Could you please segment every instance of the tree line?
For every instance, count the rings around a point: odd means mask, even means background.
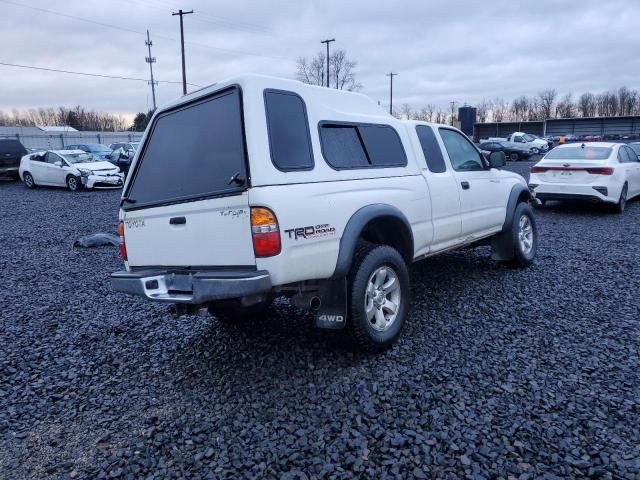
[[[33,108],[24,110],[12,109],[9,113],[0,109],[0,126],[19,126],[24,127],[47,126],[68,126],[80,131],[124,131],[129,127],[125,119],[120,115],[90,110],[78,105],[71,108],[63,106],[55,108]]]

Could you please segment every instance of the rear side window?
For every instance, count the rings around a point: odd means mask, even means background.
[[[301,97],[292,92],[273,90],[265,90],[264,95],[271,156],[272,162],[281,171],[302,170],[309,170],[313,168],[314,163],[305,104]]]
[[[416,131],[426,160],[428,168],[432,173],[442,173],[447,170],[445,162],[434,132],[432,128],[428,126],[420,125],[416,127]],[[492,144],[487,142],[487,148],[491,148]]]
[[[320,123],[320,137],[324,156],[328,164],[336,169],[378,168],[402,166],[407,166],[407,158],[400,139],[395,129],[387,125],[363,124],[346,124]]]
[[[232,88],[217,95],[160,115],[156,117],[126,197],[136,202],[129,206],[133,208],[146,204],[163,203],[231,193],[244,190],[247,182],[244,141],[239,88]],[[230,181],[235,176],[239,181]]]
[[[27,154],[27,152],[23,145],[17,140],[0,140],[0,152],[7,153],[18,156],[23,156]]]

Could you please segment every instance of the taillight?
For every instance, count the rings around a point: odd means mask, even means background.
[[[272,211],[267,208],[261,207],[251,207],[251,226],[254,251],[256,257],[267,257],[277,255],[281,249],[281,244],[279,228],[276,216]]]
[[[615,170],[611,167],[596,167],[594,168],[586,168],[586,170],[589,174],[604,175],[613,175]]]
[[[128,259],[127,255],[126,244],[125,246],[124,227],[124,223],[120,221],[117,231],[120,239],[119,252],[122,259],[126,261]]]
[[[548,169],[544,167],[533,166],[530,170],[530,173],[543,173],[547,171]]]

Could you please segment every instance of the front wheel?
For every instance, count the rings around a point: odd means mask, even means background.
[[[514,258],[509,262],[513,267],[525,268],[530,266],[534,261],[537,250],[537,244],[538,236],[537,227],[531,207],[526,203],[522,202],[516,207],[511,228],[511,234],[514,251]]]
[[[519,159],[519,154],[514,152],[512,153],[511,153],[509,157],[511,161],[518,161]]]
[[[540,151],[537,147],[533,147],[531,150],[531,152],[535,155],[539,154],[540,152]]]
[[[79,180],[76,176],[70,175],[67,178],[66,182],[67,186],[70,191],[77,191],[81,188],[81,184]]]
[[[355,346],[361,350],[371,352],[381,352],[390,347],[399,337],[409,309],[410,287],[409,275],[406,263],[398,251],[388,245],[376,245],[372,246],[361,246],[356,253],[349,277],[349,318],[347,323]]]
[[[25,172],[23,175],[23,179],[24,183],[27,188],[32,189],[36,187],[35,182],[33,176],[29,172]]]

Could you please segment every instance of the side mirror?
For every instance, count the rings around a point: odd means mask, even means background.
[[[501,151],[496,151],[498,152],[492,152],[489,156],[489,164],[491,168],[500,168],[505,166],[506,164],[506,157],[505,153]]]
[[[53,165],[60,167],[64,166],[63,165],[61,161],[57,161],[53,163],[55,164]]]

